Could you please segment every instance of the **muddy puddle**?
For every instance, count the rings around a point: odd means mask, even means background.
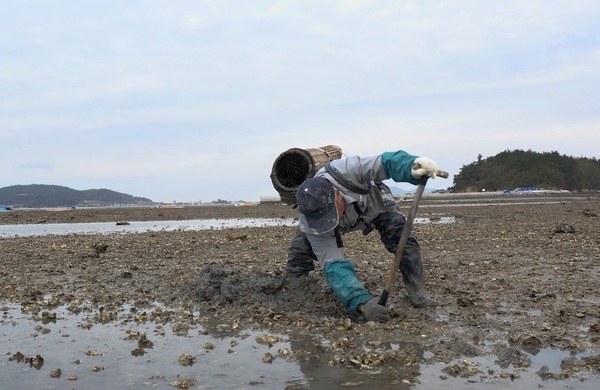
[[[313,350],[316,354],[315,340],[324,347],[331,342],[320,338],[297,334],[279,334],[248,328],[238,328],[235,323],[221,323],[215,318],[192,312],[172,313],[173,317],[180,316],[186,319],[172,323],[164,323],[147,320],[152,316],[163,317],[168,310],[158,304],[144,311],[138,311],[127,305],[109,310],[91,309],[92,304],[84,303],[30,313],[27,307],[3,305],[0,326],[4,357],[0,363],[0,375],[3,379],[2,388],[13,389],[29,388],[42,389],[82,388],[153,389],[179,388],[184,389],[233,388],[300,389],[346,386],[357,388],[386,383],[390,377],[382,377],[381,372],[360,372],[343,368],[323,367],[310,359],[303,363],[295,361],[294,350]]]
[[[0,375],[3,389],[53,389],[76,388],[97,389],[111,387],[117,389],[209,389],[213,388],[314,389],[348,388],[357,389],[385,388],[404,389],[437,389],[442,384],[459,388],[481,388],[482,383],[489,389],[517,388],[580,389],[597,389],[600,377],[577,373],[571,377],[558,381],[551,378],[551,373],[563,370],[569,361],[591,356],[585,353],[577,354],[555,349],[543,349],[501,357],[480,356],[452,361],[447,364],[425,363],[434,356],[417,342],[396,342],[384,347],[391,351],[408,351],[405,361],[369,369],[359,369],[323,364],[324,358],[335,360],[335,353],[326,352],[340,347],[341,340],[328,340],[317,334],[276,333],[254,328],[241,327],[235,322],[220,322],[217,317],[193,311],[171,310],[157,303],[142,309],[126,304],[119,307],[99,307],[88,302],[73,302],[69,305],[40,307],[22,306],[7,303],[1,306],[0,331],[3,358],[0,362]],[[359,337],[347,343],[363,344],[364,353],[375,352],[375,348],[369,347],[368,337]],[[528,361],[527,368],[516,368],[519,360]],[[312,359],[310,354],[319,355],[319,359]]]
[[[4,360],[0,363],[0,375],[3,379],[2,389],[28,389],[77,388],[97,389],[111,387],[119,389],[168,388],[239,388],[253,384],[281,389],[292,383],[303,383],[303,376],[297,365],[288,361],[285,354],[290,348],[290,341],[283,336],[250,330],[233,331],[230,326],[197,318],[202,324],[161,324],[139,320],[145,313],[132,313],[125,306],[117,321],[97,322],[101,312],[84,310],[78,314],[70,313],[67,307],[60,307],[50,312],[26,314],[16,307],[4,307],[0,329],[2,335]]]

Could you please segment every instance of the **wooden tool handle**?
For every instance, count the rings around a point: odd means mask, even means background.
[[[449,177],[449,173],[447,171],[439,170],[438,170],[436,174],[436,177],[447,178]]]

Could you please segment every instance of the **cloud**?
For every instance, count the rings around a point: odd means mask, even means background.
[[[0,140],[10,146],[0,157],[0,164],[11,167],[0,180],[0,185],[40,179],[63,185],[105,187],[152,198],[180,196],[205,198],[236,197],[238,190],[254,198],[274,192],[268,178],[275,156],[290,147],[315,147],[334,143],[350,154],[374,154],[396,148],[431,157],[453,173],[480,154],[493,155],[511,147],[541,151],[551,148],[567,154],[592,156],[600,139],[594,127],[600,118],[596,105],[600,88],[599,5],[596,1],[508,1],[504,2],[454,1],[341,1],[334,3],[315,1],[165,1],[123,2],[109,1],[98,3],[48,2],[9,3],[0,19]]]

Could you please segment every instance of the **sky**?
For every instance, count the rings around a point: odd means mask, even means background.
[[[0,185],[53,184],[80,190],[104,188],[161,202],[209,202],[217,199],[254,201],[277,194],[269,178],[275,158],[288,149],[338,145],[346,156],[367,156],[398,150],[433,159],[451,177],[428,182],[429,188],[448,188],[463,166],[506,150],[556,151],[569,156],[600,158],[600,2],[596,0],[457,0],[449,1],[359,0],[249,1],[217,0],[102,0],[27,0],[3,2],[0,8]],[[387,183],[407,190],[415,187],[406,183]]]

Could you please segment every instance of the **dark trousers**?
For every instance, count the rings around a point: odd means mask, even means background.
[[[372,222],[375,228],[380,233],[381,241],[389,253],[395,254],[401,235],[406,222],[406,218],[401,212],[395,200],[390,193],[384,193],[385,212],[378,215]],[[298,229],[291,242],[288,252],[288,259],[286,271],[297,276],[306,275],[311,271],[315,269],[314,263],[317,259],[305,234]],[[419,245],[415,237],[411,234],[408,239],[406,245],[405,250],[400,263],[400,270],[404,276],[413,275],[422,276],[422,271],[421,258]]]

